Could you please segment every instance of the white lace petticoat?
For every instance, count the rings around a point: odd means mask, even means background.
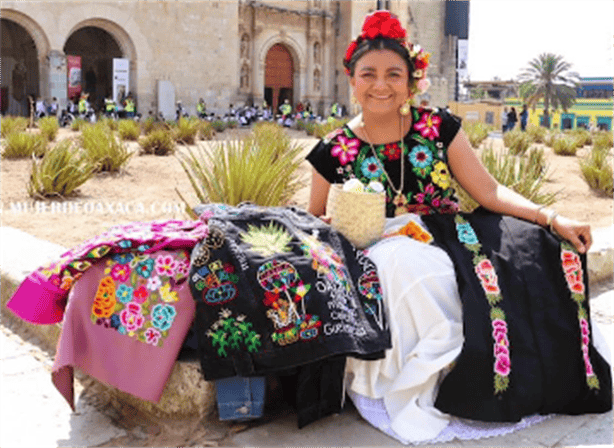
[[[542,422],[552,417],[554,415],[535,415],[527,417],[516,423],[483,422],[468,420],[452,417],[448,425],[433,439],[421,441],[408,441],[397,434],[390,426],[391,422],[384,405],[383,399],[371,399],[348,389],[348,393],[360,415],[372,425],[391,437],[406,445],[426,444],[430,445],[449,442],[455,439],[464,440],[474,440],[505,435]]]

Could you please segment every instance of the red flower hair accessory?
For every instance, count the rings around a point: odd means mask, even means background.
[[[393,39],[404,39],[406,36],[406,32],[397,18],[391,15],[389,11],[383,10],[385,11],[376,11],[366,17],[364,24],[363,24],[361,36],[364,39],[374,39],[378,36],[381,36]]]

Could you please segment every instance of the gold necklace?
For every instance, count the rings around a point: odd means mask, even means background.
[[[403,116],[401,116],[401,138],[399,143],[401,148],[401,154],[400,159],[401,163],[400,172],[401,170],[400,185],[398,189],[393,184],[391,179],[382,162],[381,162],[368,134],[363,120],[362,123],[362,128],[373,155],[386,177],[386,179],[391,189],[395,195],[392,202],[396,207],[395,212],[395,216],[403,214],[407,212],[405,206],[407,203],[407,197],[403,194],[404,182],[404,152],[405,152],[403,135],[404,129],[404,123]]]

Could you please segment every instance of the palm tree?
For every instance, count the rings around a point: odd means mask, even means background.
[[[519,79],[521,83],[519,91],[521,97],[528,105],[533,106],[542,98],[544,102],[544,126],[550,127],[549,111],[551,106],[555,109],[560,107],[565,111],[574,104],[576,96],[576,88],[580,78],[576,72],[570,72],[571,64],[565,61],[562,56],[549,53],[542,53],[536,58],[530,61],[527,68],[520,74]]]

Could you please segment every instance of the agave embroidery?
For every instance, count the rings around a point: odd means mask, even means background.
[[[279,226],[274,222],[270,222],[267,226],[258,227],[250,224],[247,232],[241,234],[241,240],[246,243],[252,245],[251,250],[260,254],[265,257],[269,257],[276,254],[290,252],[289,244],[293,237],[283,228]]]

